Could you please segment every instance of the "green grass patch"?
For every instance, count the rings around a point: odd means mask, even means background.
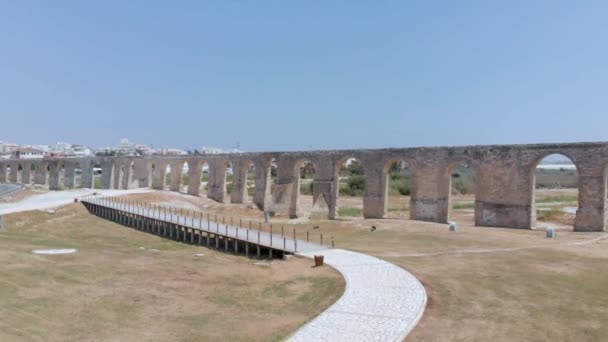
[[[560,208],[549,208],[551,209],[543,210],[538,210],[537,213],[537,220],[544,221],[556,221],[560,219],[563,215],[564,214]]]
[[[577,202],[578,200],[578,195],[556,195],[554,196],[550,196],[542,198],[537,201],[538,203],[559,202]]]
[[[456,202],[452,204],[452,209],[472,209],[475,207],[475,203],[473,202]]]
[[[353,217],[362,216],[362,209],[354,207],[340,207],[338,212],[339,216],[348,216]]]

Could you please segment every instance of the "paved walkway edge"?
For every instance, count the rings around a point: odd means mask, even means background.
[[[295,332],[288,341],[401,341],[411,332],[423,315],[427,301],[426,291],[418,279],[404,269],[385,261],[365,254],[338,249],[317,252],[299,253],[299,256],[311,258],[315,255],[324,255],[325,263],[335,268],[344,277],[346,284],[345,292],[339,300],[318,316]]]

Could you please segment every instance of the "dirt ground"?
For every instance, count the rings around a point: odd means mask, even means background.
[[[572,341],[599,341],[608,337],[608,297],[605,292],[608,285],[608,233],[574,233],[571,227],[562,226],[555,239],[545,239],[544,221],[534,230],[476,227],[472,225],[473,209],[453,209],[453,217],[459,224],[457,232],[449,232],[447,225],[403,219],[364,220],[360,218],[342,217],[337,220],[310,221],[304,218],[291,220],[278,217],[272,218],[272,224],[285,226],[287,230],[295,229],[301,239],[307,232],[335,237],[336,247],[368,253],[394,263],[410,271],[422,281],[429,295],[429,301],[425,315],[408,339],[412,341]],[[245,220],[261,220],[263,214],[249,205],[218,204],[207,199],[164,192],[130,196],[158,203],[170,203],[192,210]],[[400,196],[389,200],[392,209],[388,212],[398,217],[407,217],[407,211],[399,211],[407,205],[409,198]],[[362,205],[361,198],[342,198],[339,204],[349,206]],[[539,199],[564,193],[550,190],[536,191]],[[454,196],[454,202],[473,202],[473,196]],[[311,196],[301,196],[302,207],[311,206]],[[372,233],[371,226],[378,228]]]
[[[7,215],[5,222],[7,228],[0,233],[0,341],[190,341],[213,340],[240,341],[276,341],[284,338],[336,301],[344,291],[344,281],[336,271],[328,267],[312,268],[311,260],[299,258],[269,263],[164,239],[115,224],[88,214],[81,204],[72,204],[54,212],[36,211]],[[77,248],[79,252],[69,255],[33,255],[32,249]]]
[[[30,186],[23,190],[4,196],[0,197],[0,203],[12,203],[20,201],[29,197],[43,193],[47,192],[49,191],[41,187],[34,186]]]

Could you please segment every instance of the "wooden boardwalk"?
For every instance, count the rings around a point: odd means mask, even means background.
[[[307,253],[329,249],[323,245],[322,234],[319,240],[320,244],[304,240],[297,239],[295,229],[291,235],[269,231],[263,231],[261,223],[255,228],[250,220],[246,228],[237,225],[218,222],[216,215],[212,220],[209,214],[198,213],[167,207],[151,205],[146,203],[119,199],[114,197],[88,196],[80,200],[91,214],[146,232],[179,241],[211,247],[248,256],[263,257],[280,257],[286,254]],[[333,240],[328,242],[333,244]]]

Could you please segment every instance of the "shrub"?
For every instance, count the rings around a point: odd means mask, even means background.
[[[352,196],[362,196],[365,191],[365,177],[361,175],[354,175],[349,177],[345,184],[340,185],[340,194]]]
[[[300,185],[300,194],[305,195],[312,195],[313,193],[313,183],[311,182],[309,183],[304,183]]]
[[[398,194],[406,196],[410,195],[410,178],[409,173],[401,172],[393,172],[389,174],[389,194],[395,195]]]
[[[537,210],[537,220],[544,221],[556,221],[560,219],[563,215],[563,212],[558,208],[549,208],[551,209],[543,210]]]

